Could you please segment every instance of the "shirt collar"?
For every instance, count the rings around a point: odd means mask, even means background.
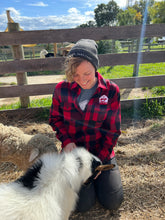
[[[71,89],[79,88],[79,85],[75,82],[71,82]]]
[[[96,76],[98,80],[98,87],[103,89],[107,89],[105,80],[99,72],[96,72]]]

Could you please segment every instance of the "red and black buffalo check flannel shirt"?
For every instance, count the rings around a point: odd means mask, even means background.
[[[103,78],[97,71],[96,76],[98,79],[98,86],[94,94],[87,105],[84,111],[81,110],[78,104],[77,99],[80,94],[81,90],[78,84],[74,82],[70,83],[64,81],[57,84],[53,95],[52,104],[50,111],[50,117],[49,122],[53,129],[56,133],[57,138],[62,142],[62,147],[66,146],[69,143],[74,142],[78,146],[83,146],[92,153],[100,158],[104,163],[108,162],[110,158],[113,158],[115,154],[113,148],[116,144],[118,138],[121,132],[120,131],[121,114],[120,109],[120,95],[118,86],[112,82]]]

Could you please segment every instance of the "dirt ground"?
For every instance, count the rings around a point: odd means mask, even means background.
[[[85,213],[73,213],[70,218],[70,220],[142,220],[156,220],[165,219],[165,118],[160,120],[155,120],[135,121],[132,119],[122,119],[122,133],[119,139],[118,144],[115,148],[116,156],[120,170],[124,191],[124,201],[121,206],[117,211],[110,212],[109,210],[106,210],[97,203],[91,210]],[[30,134],[42,133],[54,140],[59,147],[60,143],[56,140],[55,135],[48,123],[48,121],[38,122],[33,117],[23,120],[21,115],[13,120],[10,120],[4,116],[0,116],[0,122],[5,123],[3,124],[16,126],[23,130],[25,133]],[[23,172],[19,170],[13,165],[9,163],[0,163],[0,182],[8,182],[17,179]]]

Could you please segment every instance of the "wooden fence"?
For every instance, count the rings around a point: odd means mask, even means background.
[[[23,47],[24,49],[24,53],[25,59],[40,58],[40,53],[42,49],[46,49],[44,48],[48,46],[45,44],[41,45],[43,46],[37,46],[37,45],[33,47]],[[133,40],[135,41],[120,41],[119,51],[121,49],[123,50],[121,51],[128,53],[137,51],[137,41]],[[162,51],[165,50],[165,42],[159,43],[152,43],[152,45],[149,41],[148,43],[144,43],[142,46],[142,50],[143,52],[148,51],[157,51],[158,49]],[[6,48],[0,48],[0,61],[3,61],[12,60],[12,52],[10,47]],[[53,53],[54,51],[53,45],[52,43],[49,49],[47,49],[48,51]],[[110,53],[113,53],[114,48],[112,47],[113,48],[109,48]],[[58,56],[60,56],[60,48],[59,46],[59,50],[57,53]]]
[[[141,31],[142,25],[138,25],[136,26],[105,27],[68,29],[50,30],[24,31],[15,31],[10,33],[6,32],[0,32],[0,46],[10,45],[15,46],[26,44],[55,43],[68,42],[75,42],[82,38],[88,38],[93,39],[97,41],[102,40],[115,39],[113,40],[132,39],[139,39]],[[22,59],[17,59],[10,61],[0,62],[0,75],[4,75],[7,73],[17,73],[38,71],[53,70],[61,70],[64,61],[64,57],[53,57],[55,58],[41,59],[30,59],[26,60]],[[0,87],[0,98],[41,95],[52,94],[55,84],[52,83],[48,84],[24,85],[10,86]],[[134,88],[147,87],[160,86],[165,85],[165,74],[163,75],[146,77],[137,77],[117,79],[112,80],[119,85],[120,89],[125,88]],[[121,53],[117,54],[100,54],[99,57],[100,62],[100,66],[108,66],[121,65],[136,64],[138,57],[139,53]],[[153,52],[142,52],[140,63],[152,63],[165,62],[165,51],[155,51]],[[150,25],[146,25],[145,37],[160,37],[165,36],[165,24],[154,24]],[[132,105],[136,102],[143,102],[144,100],[122,100],[122,107],[128,107]]]

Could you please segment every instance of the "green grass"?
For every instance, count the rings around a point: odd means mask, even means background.
[[[151,88],[151,89],[153,96],[161,96],[165,95],[165,86],[157,86],[159,87],[155,87]]]
[[[119,78],[129,77],[133,77],[133,71],[134,65],[119,65],[117,66],[111,67],[107,66],[105,67],[101,67],[97,70],[103,75],[103,77],[108,79]],[[164,75],[165,73],[165,62],[163,63],[156,63],[144,64],[140,64],[139,71],[139,76],[145,76],[160,75]]]
[[[0,82],[0,86],[9,85],[16,85],[16,83],[14,82],[8,83],[4,83]]]
[[[127,77],[131,77],[132,75],[133,69],[133,65],[119,65],[121,66],[108,67],[110,66],[100,67],[98,70],[99,74],[100,72],[102,76],[107,79],[120,78]]]
[[[161,117],[165,115],[165,98],[160,102],[157,100],[153,101],[153,100],[149,102],[146,98],[146,100],[145,104],[142,105],[140,109],[140,116],[141,114],[143,118],[153,118],[157,117],[157,118]]]
[[[165,97],[162,101],[154,100],[148,101],[150,100],[146,99],[146,102],[142,104],[143,105],[137,107],[133,106],[127,109],[123,109],[121,114],[123,119],[126,118],[131,118],[129,117],[136,119],[147,119],[160,118],[165,117]]]
[[[50,95],[50,97],[38,99],[34,99],[30,102],[30,106],[28,106],[32,108],[37,107],[42,107],[42,106],[46,107],[51,106],[52,101],[52,97]]]
[[[111,67],[107,66],[105,67],[101,67],[97,70],[102,74],[103,77],[107,79],[122,78],[129,77],[133,77],[133,71],[134,65],[122,65],[118,66]],[[165,63],[152,63],[150,64],[141,64],[139,68],[139,76],[147,76],[160,75],[164,75],[165,73]],[[156,86],[158,87],[148,88],[143,88],[143,90],[147,89],[151,89],[151,90],[153,97],[158,96],[165,96],[165,86]]]
[[[18,102],[8,105],[4,105],[0,106],[0,110],[5,110],[16,109],[21,108],[21,106],[20,102]]]
[[[50,95],[50,97],[38,99],[34,99],[30,101],[30,106],[29,106],[30,108],[41,107],[47,107],[51,106],[52,101],[52,97]],[[4,105],[0,106],[0,110],[4,110],[15,109],[21,108],[21,106],[20,101],[9,105]]]

